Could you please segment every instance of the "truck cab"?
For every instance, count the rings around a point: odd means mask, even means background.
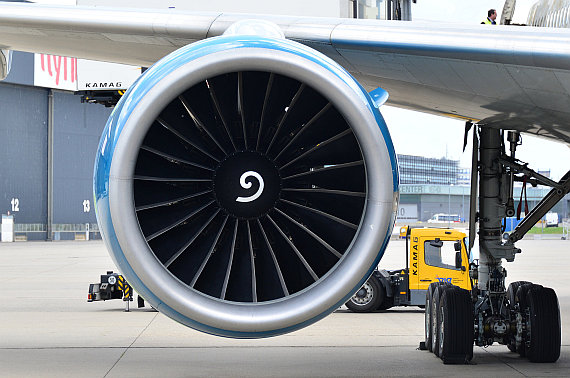
[[[429,285],[433,282],[447,282],[467,290],[471,290],[473,285],[469,274],[470,258],[466,245],[466,234],[458,230],[443,228],[416,228],[408,227],[406,234],[406,267],[398,270],[375,270],[370,278],[362,287],[346,304],[348,308],[356,312],[368,312],[395,306],[423,306],[425,302],[425,296]]]
[[[407,240],[408,248],[409,296],[411,305],[423,304],[429,284],[433,282],[447,282],[468,290],[472,289],[469,273],[469,258],[465,241],[466,235],[461,231],[450,229],[426,228],[417,228],[411,230]]]

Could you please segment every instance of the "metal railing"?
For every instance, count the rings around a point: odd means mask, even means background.
[[[52,224],[52,240],[87,240],[95,238],[100,238],[100,231],[97,223],[81,223],[71,224],[61,223],[61,224]],[[47,224],[41,223],[14,223],[14,239],[17,241],[37,240],[40,233],[47,234]]]

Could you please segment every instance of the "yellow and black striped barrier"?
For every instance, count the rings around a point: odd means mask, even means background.
[[[126,284],[123,290],[123,300],[126,301],[133,301],[132,290],[133,289],[129,286],[131,285]]]
[[[132,288],[126,281],[122,275],[119,275],[118,278],[117,285],[118,289],[122,291],[123,295],[123,300],[125,303],[125,311],[128,312],[130,311],[129,306],[129,301],[133,301]]]
[[[119,275],[117,281],[117,288],[121,291],[123,291],[124,287],[124,285],[125,281],[123,276],[121,275]]]
[[[123,293],[123,301],[133,301],[132,288],[126,281],[122,275],[119,275],[118,278],[117,285],[118,289],[122,291]]]

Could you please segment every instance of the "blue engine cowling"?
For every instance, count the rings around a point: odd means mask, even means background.
[[[380,260],[392,230],[398,202],[398,175],[395,155],[389,133],[375,103],[364,89],[338,64],[306,46],[287,40],[255,37],[224,36],[201,41],[175,51],[149,68],[121,99],[111,115],[100,142],[95,166],[94,183],[97,218],[106,244],[118,268],[137,292],[159,311],[188,326],[211,334],[241,338],[267,337],[296,330],[323,318],[344,303],[366,280]]]

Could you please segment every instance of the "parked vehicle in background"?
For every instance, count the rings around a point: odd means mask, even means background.
[[[432,218],[428,220],[428,223],[449,223],[447,222],[456,223],[460,223],[461,221],[460,215],[456,214],[451,214],[437,213],[439,214],[435,214]]]
[[[558,227],[559,225],[559,218],[558,213],[556,213],[550,212],[545,215],[546,227]]]

